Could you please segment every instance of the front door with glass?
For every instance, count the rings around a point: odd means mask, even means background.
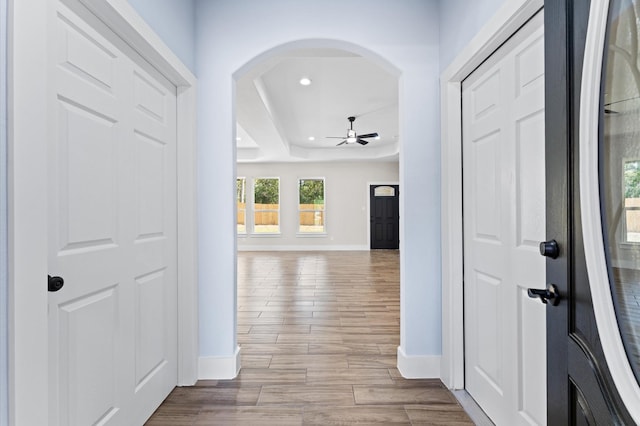
[[[640,2],[629,0],[604,0],[580,1],[561,0],[545,3],[547,99],[546,135],[547,217],[547,238],[558,240],[560,247],[560,257],[547,260],[547,281],[558,286],[562,298],[558,306],[547,308],[548,362],[548,424],[640,424],[640,389],[637,381],[640,326],[640,258],[640,226],[636,223],[640,216],[640,76],[638,19]]]

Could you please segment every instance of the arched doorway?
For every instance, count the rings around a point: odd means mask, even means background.
[[[398,350],[398,364],[407,367],[400,369],[405,377],[439,377],[441,352],[440,245],[438,237],[440,228],[438,122],[438,68],[437,31],[425,30],[420,38],[409,38],[404,24],[395,25],[395,29],[366,29],[357,39],[343,26],[327,25],[320,15],[336,13],[335,8],[320,8],[318,14],[287,28],[274,24],[281,17],[266,5],[258,8],[260,16],[271,16],[272,20],[258,20],[258,9],[248,15],[234,6],[223,9],[204,6],[199,15],[208,25],[203,28],[197,53],[199,60],[198,156],[199,216],[200,378],[221,378],[235,375],[239,352],[236,339],[236,238],[235,183],[236,177],[236,107],[235,80],[256,63],[288,50],[310,48],[338,48],[364,56],[399,75],[399,131],[402,147],[399,163],[402,199],[400,207],[401,221],[401,297],[400,346]],[[405,22],[423,21],[437,15],[411,13],[407,9]],[[246,33],[247,25],[251,25],[253,37]],[[311,20],[319,25],[310,28]],[[438,28],[420,25],[419,28]],[[357,41],[344,42],[337,39]]]
[[[287,44],[264,53],[234,73],[234,101],[236,125],[237,227],[238,231],[237,250],[300,251],[302,262],[307,264],[310,259],[301,252],[316,250],[328,252],[369,249],[369,182],[399,181],[399,148],[398,89],[399,71],[375,55],[351,44],[325,40],[305,41]],[[239,344],[247,343],[244,334],[261,314],[241,305],[236,315]],[[245,278],[246,271],[242,261],[236,284],[239,304],[246,303],[246,291],[237,284]],[[311,185],[322,190],[313,197],[315,201],[302,200]],[[353,129],[364,138],[356,143],[347,142],[348,131]],[[262,327],[271,331],[275,329],[270,318]],[[274,254],[272,262],[282,262]],[[265,299],[264,304],[276,302]]]

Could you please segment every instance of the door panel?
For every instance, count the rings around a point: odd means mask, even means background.
[[[501,293],[504,289],[502,280],[475,270],[473,280],[475,292],[469,294],[469,298],[474,297],[477,302],[483,309],[475,309],[472,328],[467,328],[466,332],[474,334],[477,338],[472,339],[474,346],[468,348],[477,357],[473,367],[479,376],[480,383],[473,379],[476,374],[469,373],[468,388],[473,389],[484,385],[494,392],[502,396],[505,391],[504,381],[503,360],[504,335],[500,326],[504,318],[504,314],[499,302]]]
[[[176,302],[176,107],[175,88],[160,76],[134,63],[132,53],[116,48],[106,27],[92,28],[59,3],[56,55],[52,55],[58,115],[53,125],[57,137],[50,139],[49,198],[50,211],[49,260],[50,274],[64,277],[65,287],[49,296],[50,393],[50,425],[118,424],[142,424],[176,384],[177,363]]]
[[[527,288],[544,287],[544,261],[538,252],[538,244],[544,237],[544,177],[539,172],[544,166],[544,48],[541,12],[463,82],[463,158],[465,346],[465,388],[497,425],[545,424],[545,382],[539,379],[545,360],[544,305],[528,297]]]
[[[530,250],[538,251],[539,242],[537,238],[544,233],[544,212],[540,212],[539,206],[544,205],[545,199],[544,186],[540,185],[539,171],[544,169],[544,153],[539,149],[537,136],[544,134],[544,112],[541,110],[516,122],[517,137],[516,141],[517,198],[516,205],[517,213],[516,232],[517,244],[524,249],[526,246]]]
[[[472,172],[475,177],[474,182],[474,188],[472,204],[475,210],[472,219],[474,223],[473,232],[478,241],[484,240],[488,243],[501,243],[501,231],[500,227],[501,219],[501,196],[499,176],[500,170],[499,145],[499,131],[495,131],[486,136],[478,138],[468,149],[473,163]]]
[[[61,324],[60,336],[61,376],[67,378],[69,386],[61,387],[60,402],[62,407],[61,424],[92,424],[109,419],[119,411],[120,402],[118,398],[117,382],[117,331],[116,327],[118,316],[116,287],[111,287],[60,306],[59,320]]]
[[[165,336],[164,330],[166,325],[165,316],[156,307],[166,306],[166,301],[162,289],[166,279],[163,271],[158,271],[136,278],[135,282],[136,290],[136,309],[137,313],[136,324],[136,388],[140,387],[154,374],[156,369],[161,368],[167,361],[164,354]]]
[[[114,172],[116,168],[116,150],[114,121],[104,117],[101,113],[104,109],[96,102],[78,107],[65,100],[59,100],[59,168],[61,221],[59,225],[60,233],[60,250],[64,252],[76,249],[95,249],[116,243],[117,212],[116,207],[117,176]],[[91,216],[91,223],[83,219]]]

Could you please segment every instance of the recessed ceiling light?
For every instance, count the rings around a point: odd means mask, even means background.
[[[236,141],[241,141],[241,137],[236,137]]]
[[[307,86],[311,84],[311,79],[308,78],[308,77],[304,77],[300,79],[299,83],[304,86]]]
[[[314,141],[315,139],[315,137],[313,136],[311,136],[309,137],[308,138],[309,141]]]

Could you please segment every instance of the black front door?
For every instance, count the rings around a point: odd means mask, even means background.
[[[623,291],[640,293],[640,256],[634,257],[638,245],[631,220],[635,218],[635,195],[624,186],[628,169],[640,168],[640,110],[638,103],[640,80],[638,53],[637,6],[630,0],[611,0],[613,12],[603,49],[603,75],[612,72],[614,65],[631,70],[619,83],[604,83],[596,85],[596,118],[591,121],[596,145],[592,152],[587,150],[580,138],[588,133],[580,126],[588,121],[581,117],[581,102],[589,97],[581,95],[582,84],[594,67],[583,67],[590,10],[599,0],[554,0],[545,2],[546,124],[547,239],[558,241],[559,256],[547,259],[547,282],[557,285],[561,301],[555,306],[549,303],[547,309],[547,343],[548,425],[634,425],[634,421],[612,374],[611,346],[602,323],[600,285],[606,285],[614,302],[624,338],[624,321],[637,321],[626,328],[640,332],[640,315],[633,311],[620,311],[620,307],[632,301],[619,295]],[[583,202],[592,198],[586,177],[596,178],[596,189],[601,205],[595,207],[596,216],[603,218],[601,226],[593,226]],[[604,277],[594,274],[597,254],[592,241],[603,245],[600,269],[604,271]],[[589,152],[598,160],[594,167],[588,167]],[[636,337],[625,338],[625,347],[629,350]],[[611,131],[627,123],[635,123],[625,130]],[[614,46],[618,38],[622,45],[604,49],[605,44]],[[628,351],[630,364],[634,364],[633,353]],[[640,178],[635,184],[640,195]]]
[[[371,249],[399,249],[399,185],[370,185],[370,229]]]

